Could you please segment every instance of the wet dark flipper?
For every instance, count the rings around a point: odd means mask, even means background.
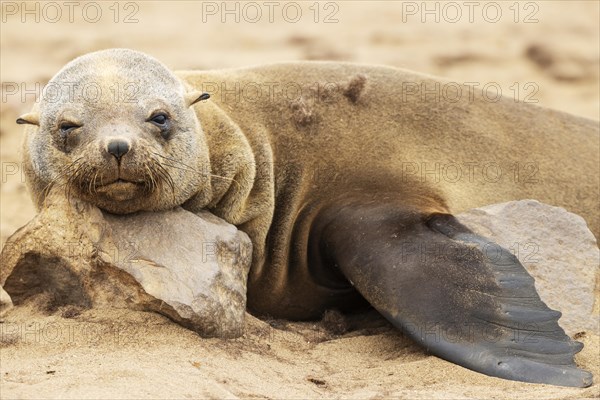
[[[337,267],[368,301],[395,325],[435,355],[478,372],[507,379],[565,386],[586,387],[592,384],[592,375],[576,366],[573,357],[584,345],[570,339],[557,322],[562,314],[547,307],[536,292],[533,279],[513,254],[463,226],[452,215],[438,214],[426,216],[416,211],[406,211],[395,206],[371,204],[348,205],[323,212],[316,231],[321,257]]]

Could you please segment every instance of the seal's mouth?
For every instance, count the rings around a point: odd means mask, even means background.
[[[176,188],[172,177],[168,170],[161,164],[151,159],[137,163],[129,162],[123,165],[107,164],[103,162],[96,163],[92,161],[78,159],[70,168],[65,186],[68,192],[72,188],[77,195],[94,203],[109,204],[117,209],[123,205],[118,203],[132,202],[142,203],[150,201],[153,196],[166,190],[170,192],[175,196]]]
[[[132,181],[122,179],[118,179],[110,183],[104,185],[99,187],[104,187],[108,186],[115,187],[125,187],[123,188],[130,187],[135,187],[140,185],[144,186],[145,182],[141,181],[140,182]]]
[[[147,187],[146,182],[140,181],[130,181],[122,179],[117,179],[112,182],[106,183],[100,186],[96,187],[96,193],[106,196],[118,201],[123,200],[129,200],[138,196],[141,192],[145,192]]]
[[[125,179],[124,179],[118,178],[120,179],[115,179],[114,181],[102,184],[100,187],[104,186],[115,185],[125,185],[129,184],[136,185],[143,185],[147,182],[143,181],[132,181]]]
[[[130,180],[121,178],[117,178],[107,182],[96,182],[96,189],[108,187],[116,187],[143,186],[147,184],[145,180]]]

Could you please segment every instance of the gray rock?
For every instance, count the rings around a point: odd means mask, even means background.
[[[13,304],[11,299],[7,292],[1,287],[0,288],[0,317],[4,316],[9,310],[13,308]]]
[[[598,280],[600,253],[595,237],[588,228],[583,218],[562,208],[543,204],[534,200],[522,200],[492,205],[467,211],[457,216],[461,222],[476,232],[492,240],[514,253],[529,272],[535,279],[535,285],[542,299],[549,307],[562,312],[563,316],[558,322],[570,336],[581,331],[600,332],[597,311],[594,313],[595,286]]]
[[[236,337],[241,336],[246,303],[246,282],[251,260],[251,243],[247,235],[231,225],[207,212],[196,215],[180,208],[168,211],[139,213],[123,216],[104,214],[95,207],[79,202],[68,203],[54,197],[35,218],[11,237],[3,249],[0,282],[16,305],[37,294],[45,293],[44,306],[51,310],[67,304],[83,307],[124,307],[161,313],[204,336]]]
[[[172,211],[147,213],[122,216],[104,215],[112,231],[112,235],[105,235],[100,243],[102,259],[120,268],[134,277],[146,293],[172,307],[177,315],[170,315],[167,311],[163,312],[187,326],[201,326],[205,330],[217,332],[219,336],[238,336],[242,334],[241,328],[246,304],[246,280],[250,265],[252,247],[249,237],[232,225],[208,212],[194,214],[179,208]]]

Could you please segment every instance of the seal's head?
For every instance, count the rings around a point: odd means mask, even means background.
[[[25,151],[30,159],[26,164],[30,186],[39,206],[49,188],[61,186],[70,194],[112,213],[127,213],[143,210],[167,209],[179,205],[209,185],[209,158],[203,133],[191,105],[209,95],[189,90],[172,72],[157,60],[140,52],[124,49],[111,49],[88,54],[72,61],[54,76],[48,84],[33,112],[19,117],[18,123],[34,125],[29,129]]]

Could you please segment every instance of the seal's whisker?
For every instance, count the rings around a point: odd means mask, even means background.
[[[152,153],[158,156],[171,162],[182,165],[186,168],[175,165],[164,163],[166,166],[178,169],[185,170],[189,170],[200,174],[203,176],[211,176],[209,177],[220,179],[231,182],[236,184],[239,190],[241,186],[235,179],[214,174],[210,173],[204,173],[197,170],[179,161],[162,155],[157,153]]]
[[[167,170],[159,163],[155,163],[154,166],[156,169],[157,174],[159,174],[168,185],[170,188],[172,193],[173,199],[174,200],[176,199],[175,190],[175,184],[172,177],[171,176]]]
[[[154,191],[158,187],[155,175],[153,172],[151,167],[149,167],[148,163],[144,163],[143,165],[148,174],[148,178],[150,179],[150,191]],[[145,184],[147,186],[146,181]]]
[[[176,165],[168,164],[164,164],[170,167],[185,170],[190,170],[194,172],[199,173],[204,176],[208,175],[209,176],[233,182],[240,187],[239,183],[235,179],[214,174],[210,173],[205,173],[201,172],[194,168],[189,166],[181,161],[170,158],[154,152],[154,154],[171,162],[182,165],[186,168],[182,168]]]
[[[96,194],[97,192],[97,188],[96,183],[99,172],[98,170],[97,170],[94,175],[92,188],[93,192],[92,194]]]
[[[89,175],[90,179],[86,179],[87,182],[87,190],[90,195],[93,195],[92,188],[92,180],[91,175],[92,175],[91,171],[89,172],[87,172],[91,169],[89,168],[85,171],[86,173],[86,178],[87,178]]]
[[[235,179],[227,177],[217,175],[210,173],[212,174],[208,174],[210,177],[215,178],[222,179],[228,181],[229,181],[238,185],[238,190],[240,186],[240,185]]]
[[[197,173],[199,172],[195,169],[190,167],[183,163],[160,154],[155,152],[152,152],[154,155],[172,162],[183,165],[185,168],[180,167],[176,165],[161,163],[157,161],[154,165],[157,169],[159,169],[166,174],[166,178],[171,182],[169,183],[174,185],[174,183],[171,176],[168,171],[164,168],[163,164],[169,167],[175,168],[186,171],[185,170]]]
[[[85,167],[86,166],[82,163],[77,166],[77,167],[70,175],[68,178],[66,185],[66,196],[69,201],[70,201],[71,191],[73,186],[76,184],[79,186],[78,181],[81,174],[81,172]]]
[[[68,194],[66,192],[69,187],[70,180],[73,173],[72,171],[75,167],[79,168],[78,162],[82,159],[81,157],[76,159],[67,165],[61,168],[42,190],[43,201],[44,207],[48,205],[46,202],[50,192],[54,187],[59,186],[58,184],[61,179],[67,177],[66,181],[61,184],[65,189],[65,195],[68,199]]]
[[[183,168],[179,166],[171,164],[168,164],[163,162],[163,164],[173,168],[185,171],[190,171],[195,173],[199,173],[199,172],[193,169],[185,168]]]
[[[161,153],[151,152],[155,155],[159,157],[183,166],[187,168],[180,168],[183,169],[187,169],[191,171],[196,172],[198,173],[199,171],[193,167],[190,166],[184,163],[179,160],[174,159],[160,154]]]
[[[59,179],[65,176],[69,176],[67,174],[69,171],[81,158],[80,158],[65,166],[58,171],[56,175],[46,186],[43,191],[44,196],[46,197],[53,186],[57,183]]]

